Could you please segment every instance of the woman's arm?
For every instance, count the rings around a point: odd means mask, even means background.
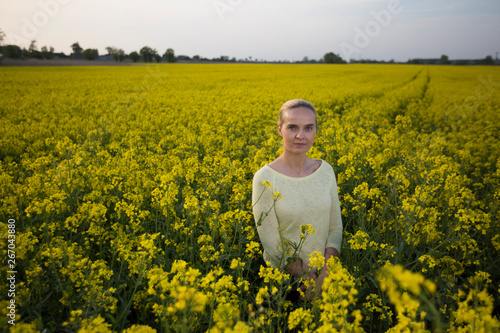
[[[273,267],[282,269],[284,267],[279,267],[280,263],[280,255],[279,246],[281,242],[278,227],[278,222],[274,208],[275,200],[273,190],[268,183],[264,184],[265,180],[258,171],[254,176],[253,180],[252,197],[252,205],[253,213],[259,237],[267,258]]]
[[[325,253],[324,257],[325,257],[324,265],[321,271],[317,277],[316,280],[316,295],[318,295],[322,293],[322,287],[324,280],[328,275],[328,271],[327,264],[328,260],[332,257],[338,257],[339,253],[336,249],[332,247],[329,247],[325,249]]]
[[[305,280],[309,280],[309,289],[304,284],[300,285],[300,289],[304,292],[304,298],[310,301],[314,300],[315,297],[320,289],[314,289],[318,283],[318,275],[310,269],[308,265],[300,260],[296,260],[285,267],[285,271],[291,274],[297,278],[301,278]],[[316,292],[313,291],[316,290]]]
[[[331,247],[329,247],[325,249],[325,253],[324,258],[325,256],[325,262],[320,274],[320,277],[326,277],[328,272],[327,269],[327,265],[328,259],[330,259],[332,257],[337,257],[339,256],[339,252],[335,248]]]
[[[338,257],[341,249],[342,238],[343,234],[343,228],[339,197],[338,195],[337,184],[335,174],[332,168],[333,177],[333,181],[331,185],[330,194],[331,198],[330,221],[329,231],[325,248],[334,248],[335,252]],[[330,254],[325,251],[325,257]]]
[[[285,267],[285,271],[291,274],[297,278],[309,277],[312,278],[316,279],[318,275],[311,271],[311,270],[308,264],[299,259],[300,260],[296,260],[289,264]]]
[[[339,253],[336,249],[332,247],[327,247],[324,254],[325,260],[324,265],[319,275],[312,271],[310,267],[305,262],[304,264],[301,260],[297,260],[289,264],[285,269],[287,272],[298,278],[308,279],[313,280],[315,284],[314,288],[307,289],[303,284],[301,287],[302,291],[305,292],[305,298],[309,300],[313,300],[317,295],[321,294],[322,290],[322,286],[324,279],[328,276],[327,263],[328,259],[332,257],[338,257]]]

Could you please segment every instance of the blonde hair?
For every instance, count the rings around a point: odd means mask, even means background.
[[[280,111],[278,125],[280,126],[283,124],[285,112],[291,109],[293,109],[303,107],[308,109],[314,112],[316,119],[316,126],[317,124],[317,113],[313,105],[310,103],[302,99],[294,99],[286,102],[281,106]]]

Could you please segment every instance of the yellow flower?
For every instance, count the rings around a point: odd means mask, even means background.
[[[288,320],[288,330],[292,330],[296,328],[302,327],[302,329],[308,328],[310,324],[311,324],[313,320],[313,316],[310,311],[302,308],[299,308],[290,313]]]
[[[357,250],[366,250],[367,248],[368,243],[369,239],[369,235],[365,232],[358,230],[354,236],[350,239],[348,241],[352,249]]]
[[[256,304],[262,304],[264,300],[264,297],[269,297],[268,287],[266,285],[265,287],[261,287],[258,292],[256,296]]]
[[[131,327],[124,330],[123,333],[154,333],[158,332],[154,329],[148,326],[144,325],[135,325],[135,324],[131,326]]]
[[[274,194],[274,200],[279,200],[283,198],[283,197],[280,193],[279,191],[275,191]]]
[[[317,251],[315,251],[310,254],[309,264],[311,268],[315,268],[319,273],[321,271],[324,265],[325,261],[325,259],[321,252]]]
[[[306,237],[312,233],[316,233],[316,232],[314,228],[313,229],[311,224],[307,224],[303,225],[300,225],[301,233],[301,239],[305,239]]]
[[[245,265],[245,263],[240,261],[242,260],[238,258],[239,259],[232,259],[231,266],[230,264],[230,269],[236,269],[243,268]]]

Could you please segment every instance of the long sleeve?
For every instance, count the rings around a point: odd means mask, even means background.
[[[332,201],[330,213],[330,223],[329,232],[326,245],[325,247],[332,247],[336,249],[340,254],[341,248],[342,239],[343,231],[343,227],[341,213],[340,205],[335,174],[333,172],[333,183],[330,192],[330,194]]]
[[[270,262],[273,267],[283,269],[286,263],[287,257],[294,253],[305,263],[309,264],[310,254],[317,251],[323,254],[327,247],[333,247],[340,251],[342,236],[342,225],[337,187],[333,168],[323,160],[321,166],[314,172],[308,176],[296,178],[283,175],[266,165],[255,173],[253,181],[252,203],[254,217],[258,232],[264,251],[264,260]],[[309,225],[316,231],[301,239],[301,226]],[[274,195],[278,190],[282,198],[274,202]],[[268,182],[268,188],[263,184]],[[280,247],[283,241],[285,246]]]
[[[280,253],[279,246],[281,242],[278,227],[278,221],[274,207],[274,193],[271,187],[267,187],[262,183],[265,181],[269,182],[269,179],[264,179],[262,172],[257,172],[254,176],[253,180],[252,197],[253,213],[259,236],[264,249],[264,260],[269,261],[273,267],[278,267],[280,264]]]

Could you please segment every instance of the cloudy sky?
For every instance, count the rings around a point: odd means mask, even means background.
[[[445,53],[450,59],[483,58],[500,52],[500,0],[182,0],[0,0],[0,29],[6,33],[5,44],[15,44],[27,48],[33,39],[40,50],[42,46],[53,46],[57,52],[71,53],[71,45],[77,41],[82,48],[97,48],[100,54],[105,54],[105,47],[110,46],[121,48],[127,53],[138,51],[144,46],[155,48],[162,55],[167,48],[173,48],[176,54],[212,58],[225,55],[239,59],[289,60],[318,59],[328,52],[334,52],[346,59],[368,59],[405,61],[411,58],[438,58]]]

